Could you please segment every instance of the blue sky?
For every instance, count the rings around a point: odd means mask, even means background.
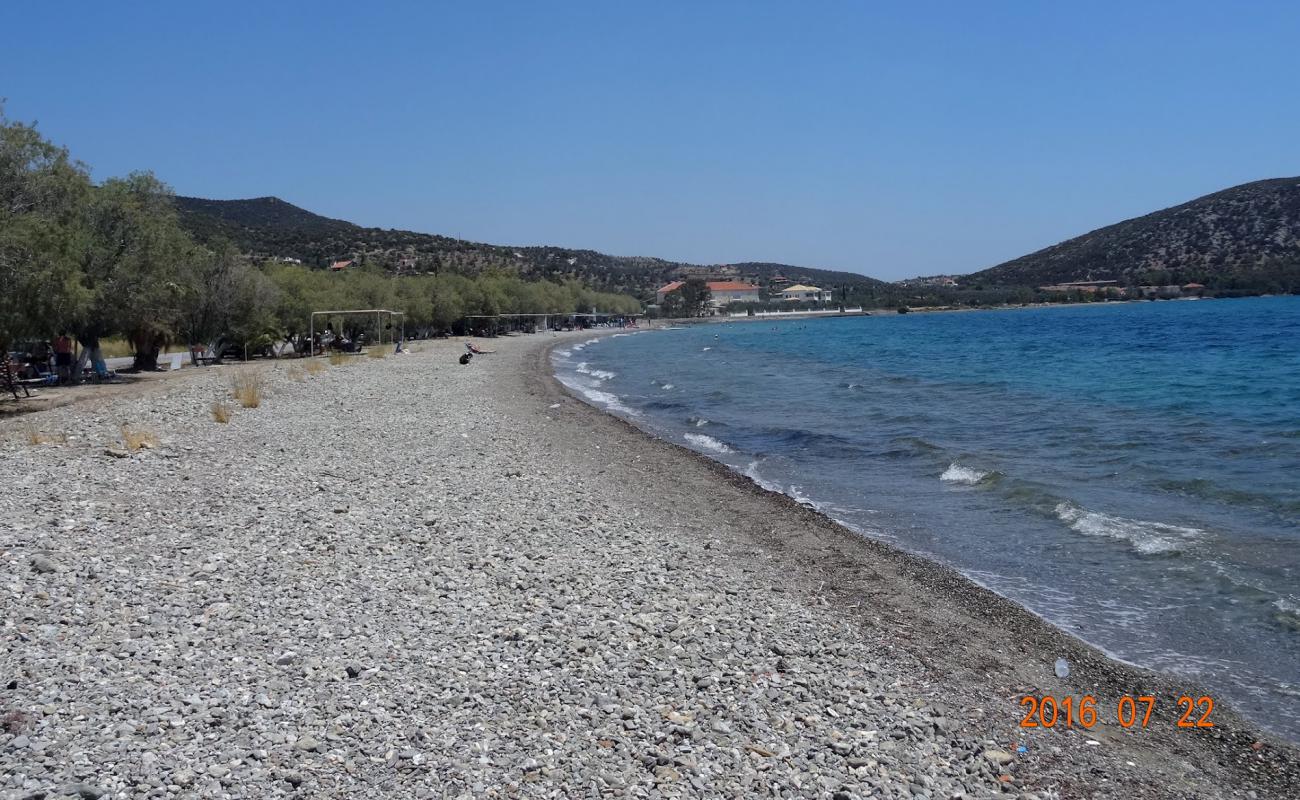
[[[552,244],[707,263],[765,260],[851,270],[887,279],[980,269],[1098,227],[1249,180],[1300,174],[1300,3],[633,2],[42,2],[0,7],[6,46],[0,89],[10,118],[32,122],[91,166],[97,178],[150,168],[180,193],[223,199],[275,195],[316,212],[365,224],[440,233],[503,244]]]

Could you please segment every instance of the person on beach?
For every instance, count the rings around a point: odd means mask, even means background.
[[[492,350],[483,350],[479,348],[471,342],[466,342],[467,351],[475,355],[490,354],[496,352]]]
[[[71,369],[73,362],[73,343],[66,331],[61,331],[53,344],[56,369],[60,383],[68,383],[71,378]]]

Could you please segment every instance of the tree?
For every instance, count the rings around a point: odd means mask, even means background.
[[[67,323],[79,296],[77,253],[83,241],[82,210],[92,187],[85,166],[71,160],[67,151],[43,139],[33,126],[8,121],[0,105],[0,355],[7,353],[11,342],[23,336],[48,336]]]
[[[177,283],[179,265],[192,256],[193,244],[178,224],[170,189],[150,173],[136,172],[123,179],[110,179],[92,193],[87,210],[88,241],[82,257],[80,280],[85,291],[77,322],[79,335],[102,336],[114,331],[126,335],[135,350],[135,369],[156,370],[158,354],[174,333],[183,288]]]
[[[706,281],[700,278],[690,278],[676,291],[681,294],[683,315],[691,317],[703,316],[711,298],[711,292]]]

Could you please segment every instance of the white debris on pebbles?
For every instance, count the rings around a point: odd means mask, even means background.
[[[199,369],[140,392],[41,413],[40,426],[68,433],[67,444],[32,446],[19,440],[20,420],[2,424],[4,468],[0,484],[0,580],[4,625],[0,792],[5,797],[486,797],[980,797],[1001,794],[1014,763],[987,757],[990,743],[959,733],[960,713],[829,606],[781,590],[781,565],[758,556],[747,563],[657,510],[654,492],[605,475],[610,459],[635,459],[635,453],[602,454],[548,428],[545,399],[521,396],[518,372],[536,356],[524,339],[462,367],[454,361],[458,345],[428,344],[422,354],[359,362],[311,377],[286,364],[266,365],[267,395],[259,409],[238,409],[226,426],[211,421],[210,405],[227,392],[232,367]],[[120,458],[106,456],[123,422],[157,433],[160,447]]]

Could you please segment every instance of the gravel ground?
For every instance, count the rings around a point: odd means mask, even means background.
[[[298,364],[194,369],[140,388],[0,422],[0,584],[4,645],[0,663],[0,797],[891,797],[1296,797],[1296,752],[1225,713],[1211,731],[1179,732],[1162,712],[1147,731],[1020,730],[1017,697],[1026,692],[1115,696],[1138,687],[1168,688],[1160,679],[1116,664],[946,570],[862,539],[679,448],[651,439],[563,394],[546,374],[544,346],[564,337],[536,336],[493,342],[499,352],[459,366],[457,342],[426,343],[416,355],[362,358],[312,376]],[[241,369],[255,369],[265,383],[263,403],[218,425],[210,413]],[[159,437],[158,446],[127,453],[119,439],[123,423]],[[68,437],[64,443],[28,444],[28,427]],[[1058,654],[1072,660],[1068,682],[1051,675]]]

